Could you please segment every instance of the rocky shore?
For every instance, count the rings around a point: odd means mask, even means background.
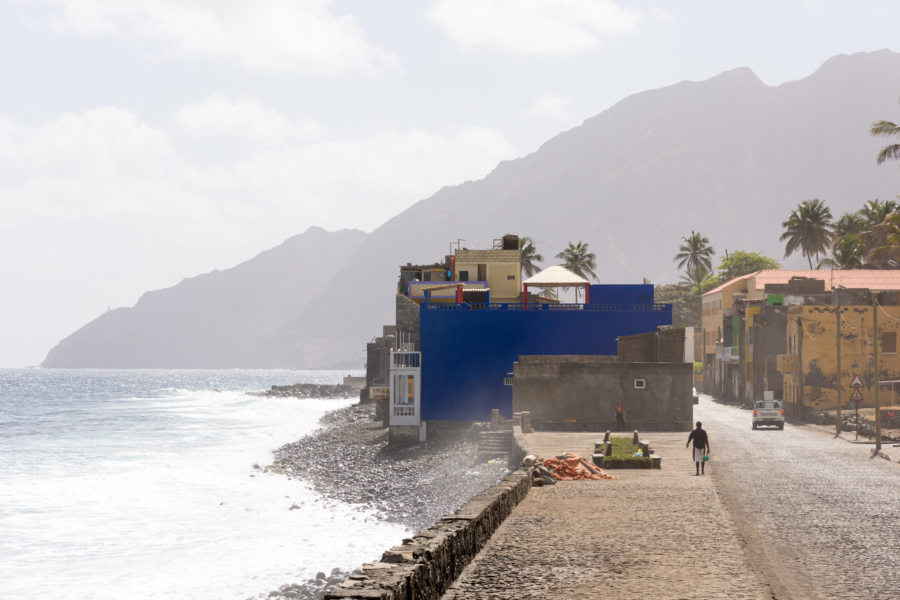
[[[360,392],[359,388],[341,384],[314,384],[303,383],[283,386],[274,385],[268,390],[261,392],[250,392],[251,395],[283,397],[310,398],[355,398],[359,396]]]
[[[388,446],[388,430],[374,421],[374,404],[357,404],[327,414],[322,420],[323,428],[297,441],[281,447],[275,453],[275,462],[264,470],[309,481],[318,492],[331,499],[365,506],[386,520],[403,524],[413,531],[428,527],[445,515],[453,512],[474,495],[499,481],[508,471],[506,457],[478,459],[477,426],[433,437],[427,443],[398,448]],[[350,574],[336,569],[328,577],[323,574],[306,582],[288,584],[269,594],[268,599],[291,598],[310,600],[323,597],[325,591]],[[372,559],[377,559],[380,553],[374,552]]]

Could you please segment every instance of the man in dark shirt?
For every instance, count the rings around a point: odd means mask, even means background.
[[[624,410],[620,403],[617,403],[616,410],[615,412],[617,425],[617,430],[625,430]]]
[[[692,431],[686,444],[686,448],[693,440],[693,458],[696,467],[696,471],[695,475],[705,474],[705,464],[702,457],[709,454],[709,444],[707,432],[702,429],[702,424],[699,420],[696,424],[696,429]]]

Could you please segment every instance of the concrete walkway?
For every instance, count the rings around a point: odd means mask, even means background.
[[[469,598],[492,599],[586,599],[590,598],[691,599],[700,598],[757,599],[772,598],[771,592],[748,564],[733,523],[719,499],[714,483],[715,453],[703,476],[694,476],[694,466],[685,445],[688,433],[656,433],[647,435],[656,454],[662,456],[662,470],[611,470],[621,480],[585,481],[561,481],[555,485],[532,489],[443,597],[447,600]],[[543,458],[569,451],[590,457],[594,442],[603,434],[535,432],[524,437],[534,453]]]

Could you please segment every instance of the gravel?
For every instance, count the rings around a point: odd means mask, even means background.
[[[297,441],[285,445],[275,451],[275,461],[265,470],[306,480],[320,493],[329,499],[362,505],[384,520],[402,524],[414,531],[426,528],[457,509],[473,496],[498,482],[509,470],[506,456],[478,458],[478,425],[434,436],[425,443],[397,447],[388,447],[388,430],[374,421],[374,404],[356,404],[327,414],[321,421],[323,428]],[[325,592],[351,574],[334,568],[330,576],[313,579],[301,584],[288,584],[262,597],[271,599],[290,598],[310,600],[323,598]]]

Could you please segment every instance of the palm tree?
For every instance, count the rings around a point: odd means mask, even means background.
[[[590,276],[596,281],[599,281],[595,272],[596,266],[596,257],[594,253],[588,251],[588,244],[580,241],[576,243],[569,242],[567,248],[555,256],[564,261],[563,266],[572,272],[586,279]],[[575,295],[577,303],[579,293],[577,286]]]
[[[684,268],[686,272],[686,280],[698,286],[703,282],[712,270],[712,257],[715,253],[714,249],[709,244],[709,240],[701,234],[692,230],[690,236],[684,236],[678,252],[672,259],[677,262],[678,268]]]
[[[900,211],[889,214],[880,224],[874,226],[869,237],[868,255],[869,263],[876,267],[887,268],[892,263],[896,264],[900,259]]]
[[[820,254],[824,254],[831,245],[833,238],[833,227],[831,211],[820,199],[803,200],[796,209],[792,210],[787,220],[781,224],[785,231],[780,237],[780,241],[787,241],[785,254],[786,258],[799,248],[804,256],[808,258],[810,269],[813,268],[812,258],[814,254],[818,264]]]
[[[875,199],[867,202],[858,212],[859,217],[862,218],[864,229],[871,229],[876,225],[883,223],[886,217],[900,209],[900,205],[896,202],[892,200],[881,201]]]
[[[711,270],[707,269],[703,266],[699,266],[692,269],[686,269],[685,275],[682,275],[679,284],[689,285],[693,289],[695,288],[699,290],[702,283],[708,278],[711,273]]]
[[[885,137],[900,136],[900,126],[892,122],[883,120],[880,120],[873,123],[870,130],[871,135],[876,136]],[[890,144],[881,149],[877,156],[876,161],[879,165],[889,159],[900,160],[900,144]]]
[[[859,236],[862,255],[866,262],[877,267],[879,262],[883,262],[894,255],[890,251],[892,228],[887,222],[900,210],[900,205],[893,200],[881,201],[876,199],[868,201],[858,213],[862,221],[862,229]]]
[[[864,220],[859,211],[855,213],[844,213],[834,224],[834,235],[839,240],[849,235],[858,235],[862,233],[865,225]]]
[[[863,249],[859,236],[855,234],[849,234],[835,239],[832,249],[832,257],[828,258],[823,258],[816,266],[817,269],[827,268],[840,269],[857,269],[862,267],[864,262],[863,257],[864,256]]]
[[[526,277],[530,277],[540,270],[535,263],[543,262],[544,258],[541,254],[537,253],[534,241],[529,236],[524,236],[519,239],[519,249],[521,252],[521,265]]]

